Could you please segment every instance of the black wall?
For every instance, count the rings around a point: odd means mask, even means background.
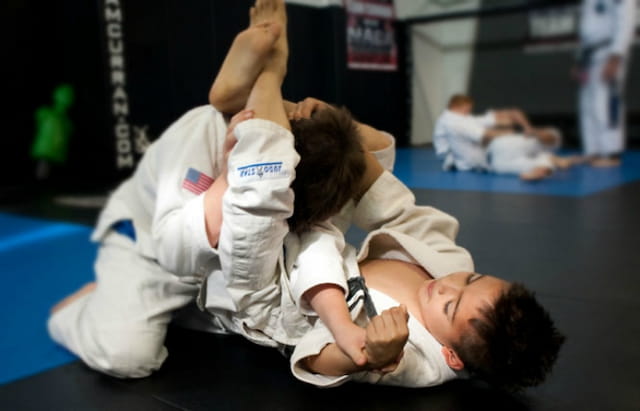
[[[51,93],[57,83],[70,82],[76,89],[76,102],[70,113],[76,129],[71,140],[68,162],[53,173],[53,183],[66,187],[112,185],[129,175],[133,168],[117,166],[117,143],[114,131],[119,119],[114,114],[113,103],[122,102],[122,95],[115,98],[111,77],[105,9],[114,3],[120,8],[126,78],[124,85],[132,151],[137,159],[133,129],[144,130],[150,140],[156,139],[168,125],[189,108],[207,103],[208,90],[235,34],[247,25],[250,0],[119,0],[37,2],[33,0],[10,0],[2,4],[1,25],[6,53],[5,65],[10,110],[0,146],[4,161],[0,163],[0,188],[3,193],[14,186],[27,186],[33,182],[34,166],[29,154],[35,127],[33,116],[36,108],[51,103]],[[400,70],[392,73],[356,71],[346,69],[345,12],[339,7],[316,9],[288,4],[291,54],[288,75],[283,88],[285,98],[295,101],[312,96],[349,107],[358,119],[395,133],[401,146],[407,144],[407,83],[402,60]],[[399,35],[400,57],[404,55],[404,38]],[[400,26],[396,33],[405,32]]]

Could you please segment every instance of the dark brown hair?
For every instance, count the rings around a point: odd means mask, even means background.
[[[514,283],[496,300],[493,310],[488,307],[482,310],[484,317],[470,320],[470,330],[452,347],[464,363],[466,369],[473,376],[479,377],[492,385],[511,391],[517,391],[523,388],[540,384],[552,369],[565,338],[556,328],[549,314],[537,301],[534,294],[520,284]]]
[[[364,153],[359,133],[352,117],[346,108],[330,108],[315,112],[311,118],[292,121],[291,126],[295,141],[295,148],[301,158],[296,168],[296,177],[292,184],[295,197],[293,214],[288,220],[291,231],[301,232],[339,212],[342,208],[358,191],[365,169]]]

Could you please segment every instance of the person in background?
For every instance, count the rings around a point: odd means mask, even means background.
[[[518,174],[521,179],[530,181],[543,179],[551,175],[555,169],[566,169],[579,162],[580,158],[575,156],[563,157],[554,154],[553,150],[561,145],[561,136],[558,130],[549,127],[543,128],[533,127],[524,113],[517,109],[491,110],[482,115],[473,115],[474,100],[469,96],[457,93],[450,98],[447,109],[442,113],[436,122],[434,133],[434,146],[437,154],[443,161],[443,169],[489,171],[502,174]]]
[[[580,44],[576,64],[572,71],[574,78],[579,82],[579,120],[583,152],[592,166],[599,167],[620,166],[621,156],[625,148],[625,108],[624,89],[633,38],[635,32],[637,0],[582,0],[579,35]]]

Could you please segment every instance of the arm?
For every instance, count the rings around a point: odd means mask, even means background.
[[[220,230],[223,218],[222,211],[222,199],[225,192],[228,187],[227,174],[228,171],[226,163],[231,150],[237,141],[234,135],[235,126],[239,123],[253,117],[253,112],[249,110],[243,110],[234,116],[229,123],[223,148],[224,160],[223,168],[222,172],[205,193],[204,201],[205,215],[205,221],[207,233],[207,237],[212,248],[216,248],[219,240]]]
[[[517,109],[503,109],[501,110],[494,110],[493,114],[495,117],[495,125],[499,127],[512,127],[516,125],[520,126],[527,135],[533,128],[529,120],[525,114],[521,110]]]
[[[304,359],[304,365],[309,371],[320,374],[332,376],[339,376],[364,371],[382,370],[382,372],[390,372],[395,369],[402,355],[403,350],[409,336],[409,332],[407,327],[408,315],[404,305],[386,310],[371,320],[366,329],[366,339],[365,348],[367,356],[367,362],[361,365],[356,364],[334,344],[327,344],[318,355],[311,356]]]
[[[635,33],[635,22],[637,2],[634,0],[622,0],[613,5],[615,17],[614,30],[610,50],[610,54],[606,63],[603,68],[602,75],[603,80],[608,81],[612,81],[616,79],[623,63],[628,57]]]
[[[616,31],[613,36],[611,48],[611,54],[615,56],[624,57],[628,56],[629,50],[632,44],[636,28],[636,16],[637,2],[634,0],[624,0],[616,2],[615,6],[615,18],[616,22],[614,25]]]
[[[363,350],[365,346],[365,330],[355,324],[352,320],[345,299],[345,294],[343,289],[333,284],[322,284],[312,288],[304,294],[304,298],[308,300],[310,305],[329,329],[334,337],[339,350],[348,357],[350,362],[357,366],[363,366],[368,362]],[[342,355],[338,355],[334,353],[332,357],[336,356],[342,359]]]
[[[223,155],[222,149],[226,126],[223,117],[211,107],[205,106],[191,110],[173,124],[168,129],[147,151],[136,171],[134,180],[136,193],[142,205],[149,204],[152,209],[153,215],[149,230],[153,255],[166,270],[180,276],[188,276],[197,273],[204,274],[209,261],[218,254],[211,246],[208,238],[204,215],[205,211],[204,193],[198,194],[197,190],[183,186],[191,170],[201,177],[200,189],[206,189],[207,180],[217,180],[222,172]],[[145,247],[146,241],[140,244]]]
[[[348,291],[343,255],[345,246],[344,235],[338,228],[329,221],[316,225],[310,230],[299,234],[299,250],[296,254],[293,268],[289,274],[291,295],[301,313],[308,316],[319,316],[323,323],[328,327],[341,349],[351,357],[356,363],[361,364],[366,361],[363,351],[365,338],[365,330],[353,323],[347,304],[345,295]]]
[[[358,203],[353,213],[354,224],[370,233],[363,243],[358,258],[381,256],[389,247],[389,235],[404,247],[410,247],[409,253],[435,277],[458,271],[473,271],[473,262],[467,250],[455,243],[459,228],[459,224],[455,217],[433,207],[416,205],[414,194],[391,173],[385,171],[374,182]]]
[[[308,97],[296,104],[285,100],[285,110],[287,111],[289,119],[296,120],[303,118],[309,118],[315,111],[328,109],[332,109],[332,105],[318,99],[312,97]],[[386,134],[369,125],[355,121],[356,125],[361,136],[363,145],[366,151],[373,152],[386,149],[392,142]]]

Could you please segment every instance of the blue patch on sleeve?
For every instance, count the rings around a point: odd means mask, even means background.
[[[266,162],[262,163],[256,163],[236,168],[236,176],[241,179],[250,181],[271,179],[286,178],[290,176],[289,170],[285,169],[282,162]]]

